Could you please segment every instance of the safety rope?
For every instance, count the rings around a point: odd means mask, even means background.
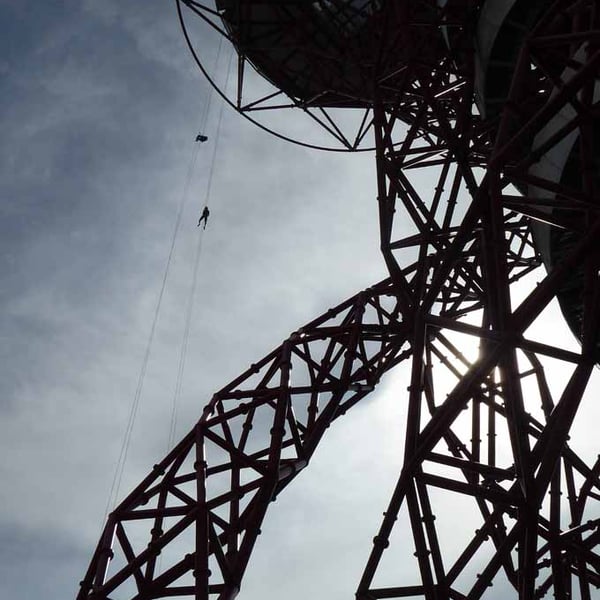
[[[131,405],[120,451],[117,461],[105,510],[103,522],[107,519],[109,512],[115,508],[118,499],[135,423],[139,409],[145,378],[150,357],[172,260],[177,239],[180,231],[182,219],[191,182],[194,172],[200,145],[195,142],[188,166],[186,178],[179,203],[168,255],[154,312],[152,323],[145,350],[133,400]],[[207,101],[204,106],[203,112],[200,120],[200,131],[204,131],[206,127],[213,91],[210,86]],[[216,72],[222,49],[222,38],[221,36],[212,73]],[[200,256],[202,235],[199,235],[200,242],[196,251],[194,271],[196,271]],[[216,153],[213,149],[210,180],[212,178],[212,172]],[[186,317],[186,333],[184,337],[188,336],[189,325]],[[182,388],[179,380],[183,376],[178,374],[178,389]],[[218,130],[220,127],[220,122],[222,115],[222,106],[221,108]],[[172,414],[172,421],[177,417]],[[174,430],[173,422],[170,431]],[[227,78],[229,78],[229,66]]]
[[[181,396],[190,333],[197,288],[199,266],[205,230],[203,227],[198,238],[193,266],[192,279],[188,300],[182,343],[180,351],[178,370],[172,406],[170,430],[167,451],[171,450],[175,441],[177,418],[177,412]],[[204,200],[204,206],[208,206],[211,194],[218,150],[225,103],[221,103],[220,107],[216,132]],[[227,88],[230,76],[233,54],[233,47],[231,47],[224,87]]]
[[[195,144],[188,166],[187,174],[179,204],[168,255],[157,300],[154,311],[152,323],[145,350],[134,396],[130,409],[127,424],[116,467],[105,512],[105,520],[110,510],[115,507],[119,492],[135,422],[137,415],[150,356],[166,286],[175,247],[179,232],[188,192],[198,153],[198,148]]]
[[[207,102],[204,105],[202,115],[200,121],[200,126],[199,131],[201,132],[205,130],[209,114],[212,101],[214,94],[214,90],[212,86],[209,86],[209,90]],[[216,56],[215,61],[213,65],[213,77],[216,72],[221,55],[222,50],[222,46],[224,37],[219,35],[219,42]]]

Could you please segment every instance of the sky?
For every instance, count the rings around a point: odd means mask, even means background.
[[[0,1],[0,117],[2,126],[0,176],[0,363],[1,367],[0,420],[0,598],[72,598],[97,542],[122,441],[141,368],[196,135],[209,95],[205,82],[193,64],[178,25],[174,3],[156,0],[35,2]],[[386,274],[379,255],[373,167],[371,157],[327,154],[300,148],[268,136],[228,109],[224,111],[210,199],[211,218],[203,243],[177,431],[179,437],[191,427],[213,392],[271,350],[297,328]],[[195,224],[203,206],[220,104],[213,98],[206,125],[211,139],[199,149],[171,264],[121,488],[122,497],[165,452],[198,231]],[[281,498],[271,520],[273,543],[261,540],[244,591],[247,598],[260,597],[266,569],[275,555],[281,556],[281,577],[295,561],[293,552],[309,549],[332,515],[351,517],[356,508],[350,501],[342,509],[331,502],[342,486],[348,499],[370,500],[362,479],[371,451],[390,451],[374,440],[369,450],[357,450],[331,483],[331,468],[339,459],[336,449],[320,451],[323,461],[289,499]],[[364,543],[346,587],[351,594],[381,513],[378,509],[359,529]],[[386,411],[360,411],[367,425],[394,433]],[[336,544],[336,520],[320,544],[326,556]],[[339,444],[347,446],[357,430],[341,428]],[[213,42],[203,49],[211,62],[217,54]],[[316,528],[304,537],[306,515]],[[382,508],[393,480],[380,492]]]
[[[217,137],[220,103],[213,97],[205,128],[210,140],[200,148],[186,189],[188,167],[210,92],[191,59],[178,25],[174,2],[161,0],[70,0],[40,3],[0,0],[0,118],[3,132],[0,141],[0,414],[0,598],[58,600],[74,596],[100,534],[118,456],[143,362],[180,203],[185,202],[119,495],[132,488],[166,452],[172,404],[199,231],[195,225],[205,200],[214,143],[218,144],[209,202],[211,217],[203,241],[182,395],[177,416],[177,438],[194,424],[210,395],[271,350],[297,328],[386,274],[379,250],[373,156],[325,153],[294,146],[260,131],[227,108]],[[241,598],[270,600],[285,586],[287,598],[351,598],[400,465],[404,409],[397,392],[407,375],[402,368],[384,379],[379,390],[332,429],[308,468],[271,509],[244,582]],[[200,50],[211,65],[217,55],[214,38],[200,39]],[[276,117],[298,132],[305,126],[291,114]]]

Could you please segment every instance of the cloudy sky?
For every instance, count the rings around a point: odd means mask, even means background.
[[[16,600],[72,598],[98,538],[130,406],[133,400],[196,135],[209,92],[193,64],[179,29],[173,2],[158,0],[72,0],[38,3],[0,0],[1,152],[0,203],[0,337],[1,392],[0,449],[0,597]],[[225,110],[210,200],[211,219],[203,244],[189,350],[178,421],[178,436],[191,426],[211,394],[303,324],[350,295],[386,276],[378,251],[373,167],[371,158],[318,153],[278,141]],[[247,598],[259,597],[274,554],[280,555],[279,578],[297,577],[290,565],[307,560],[318,534],[323,556],[337,546],[350,547],[328,523],[353,517],[356,505],[335,506],[336,489],[345,488],[347,498],[371,502],[363,480],[371,451],[397,455],[378,441],[402,430],[380,402],[373,411],[356,411],[367,427],[379,429],[372,442],[332,475],[328,473],[339,460],[334,442],[346,447],[354,434],[353,425],[341,427],[298,489],[279,501],[259,548],[245,588]],[[122,496],[164,454],[198,232],[196,222],[204,200],[219,105],[215,99],[206,124],[212,139],[199,150],[173,258],[122,485]],[[351,531],[364,551],[343,561],[342,568],[350,574],[344,590],[351,594],[393,479],[389,476],[371,520]],[[217,49],[210,39],[202,50],[212,62]],[[371,477],[385,477],[371,468]]]
[[[72,598],[97,542],[151,327],[180,202],[185,203],[122,484],[122,497],[165,452],[198,232],[195,224],[205,199],[220,103],[214,98],[205,125],[211,140],[198,149],[197,162],[184,198],[186,174],[209,93],[185,46],[172,0],[68,0],[39,3],[0,0],[0,117],[2,126],[0,170],[0,363],[1,367],[0,418],[0,597],[15,600]],[[320,153],[290,145],[261,132],[227,108],[223,117],[210,197],[211,219],[204,238],[177,432],[179,437],[193,424],[210,395],[308,321],[386,274],[378,250],[374,173],[371,157]],[[351,598],[400,464],[403,406],[394,390],[404,374],[401,369],[384,380],[380,391],[332,430],[309,468],[271,510],[244,585],[244,599],[275,598],[285,581],[287,598]],[[210,65],[217,55],[215,40],[206,37],[199,47]],[[217,70],[223,78],[225,59]]]

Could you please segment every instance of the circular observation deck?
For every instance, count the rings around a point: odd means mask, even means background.
[[[335,151],[368,151],[374,149],[372,136],[375,105],[394,108],[396,119],[411,123],[422,102],[422,82],[435,78],[439,89],[452,86],[456,79],[456,49],[451,52],[448,46],[448,22],[453,22],[452,31],[459,30],[460,19],[472,19],[473,13],[464,10],[464,0],[428,0],[424,2],[389,0],[214,0],[214,8],[196,0],[176,0],[181,27],[191,52],[200,69],[223,99],[234,109],[260,128],[282,139],[310,148]],[[236,51],[237,75],[220,84],[211,76],[193,42],[194,15],[200,16],[204,39],[216,33],[226,37]],[[299,119],[279,119],[274,113],[289,109],[299,109],[308,117],[301,125]]]
[[[375,93],[397,97],[397,91],[379,85],[383,77],[395,74],[405,63],[412,50],[402,43],[402,24],[399,20],[398,12],[388,0],[244,0],[215,0],[224,25],[240,56],[248,60],[259,73],[273,85],[303,106],[315,106],[331,108],[362,108],[371,106]],[[437,5],[424,3],[418,10],[425,21],[436,19]],[[433,52],[437,44],[430,44]]]
[[[477,27],[476,44],[477,52],[475,85],[478,106],[485,119],[497,116],[507,100],[516,64],[523,42],[543,12],[552,3],[547,0],[486,0],[481,10]]]

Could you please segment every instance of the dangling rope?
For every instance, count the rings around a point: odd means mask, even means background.
[[[204,130],[206,126],[214,93],[214,90],[212,86],[209,86],[209,90],[208,99],[204,107],[200,122],[200,131]],[[213,76],[214,78],[217,69],[219,60],[221,56],[223,40],[224,38],[223,36],[219,36],[219,42],[218,46],[217,53],[213,67]]]
[[[180,352],[179,363],[171,414],[171,423],[167,451],[171,450],[175,441],[177,418],[177,412],[182,390],[182,386],[189,340],[197,287],[199,266],[204,236],[204,228],[198,237],[193,266],[192,279],[188,300],[182,343]],[[204,206],[207,208],[211,194],[216,162],[225,103],[221,103],[220,107],[216,133],[204,200]],[[229,81],[233,55],[233,48],[231,48],[225,82],[225,90]]]
[[[198,145],[194,146],[190,160],[182,194],[180,200],[168,255],[162,279],[161,286],[155,308],[151,327],[145,350],[134,396],[130,410],[126,428],[115,471],[104,516],[105,521],[109,511],[115,507],[118,496],[126,462],[132,434],[138,411],[149,360],[154,339],[169,272],[180,227],[190,184],[198,154]]]
[[[126,463],[132,435],[139,407],[146,374],[168,277],[185,207],[190,185],[195,169],[199,148],[199,144],[195,142],[188,166],[187,174],[179,203],[168,255],[162,279],[161,286],[154,312],[150,333],[148,338],[133,400],[131,405],[126,428],[115,470],[107,502],[103,522],[107,519],[109,512],[115,508],[118,498]],[[210,87],[207,101],[204,106],[200,122],[200,132],[205,129],[212,97],[212,87]],[[212,73],[216,72],[222,49],[222,38],[221,36]],[[213,163],[211,170],[214,165],[215,152],[213,152]],[[199,255],[198,249],[195,254]]]

